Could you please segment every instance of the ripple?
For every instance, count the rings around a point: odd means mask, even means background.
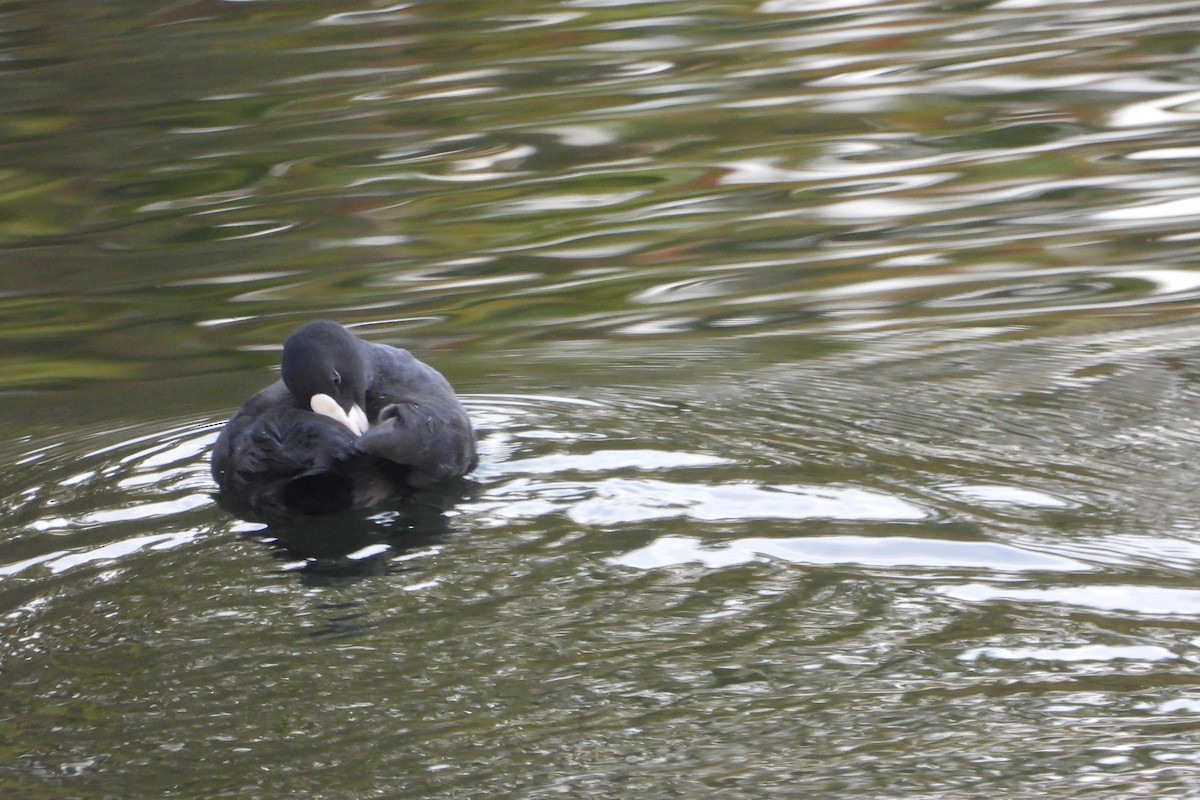
[[[161,550],[179,546],[192,541],[199,535],[199,531],[165,534],[136,537],[85,550],[56,552],[37,556],[15,563],[0,565],[0,576],[13,576],[33,566],[43,565],[54,575],[79,566],[96,563],[108,563],[139,554],[145,550]],[[161,516],[172,511],[185,510],[178,508],[156,508],[153,516]]]
[[[706,545],[694,537],[670,536],[658,539],[649,546],[609,559],[613,563],[642,570],[682,566],[691,563],[700,563],[711,570],[744,564],[766,557],[790,563],[816,566],[825,565],[852,565],[887,568],[950,568],[1002,572],[1044,571],[1049,572],[1088,571],[1088,565],[1070,559],[989,542],[959,542],[909,537],[820,536],[799,538],[743,538],[718,546]]]
[[[794,14],[804,12],[838,10],[868,6],[880,4],[882,0],[765,0],[757,9],[759,13],[768,14]]]
[[[402,3],[365,11],[341,12],[322,17],[313,24],[317,25],[331,26],[348,25],[377,25],[383,23],[402,21],[407,18],[414,4],[410,3]]]
[[[549,474],[565,472],[600,472],[629,469],[646,470],[657,470],[690,467],[706,467],[732,463],[729,459],[697,453],[669,452],[643,449],[625,450],[598,450],[583,454],[561,454],[510,460],[505,462],[488,466],[484,474],[489,477],[516,473],[535,474]]]
[[[69,454],[59,447],[55,461],[42,461],[30,475],[31,483],[23,501],[10,510],[24,534],[8,541],[4,549],[18,557],[0,564],[0,576],[18,576],[37,566],[54,575],[85,566],[135,562],[147,553],[176,548],[195,541],[204,529],[188,522],[198,510],[215,508],[209,493],[211,485],[205,456],[216,434],[211,424],[189,424],[116,439],[114,433],[98,432],[83,440],[94,448],[87,452]],[[43,476],[40,483],[32,476],[36,474]],[[163,533],[162,526],[175,529]],[[64,477],[59,469],[71,471]]]
[[[1037,490],[1022,487],[990,485],[972,485],[961,484],[944,487],[946,491],[965,497],[985,505],[1012,506],[1031,508],[1075,508],[1078,504],[1070,500]]]
[[[571,519],[580,524],[595,525],[625,524],[680,517],[706,521],[779,519],[796,521],[819,519],[890,521],[916,521],[930,518],[930,511],[898,498],[854,488],[786,486],[758,486],[750,484],[693,484],[653,480],[613,479],[602,480],[590,487],[593,496],[572,505],[568,512]]]
[[[1095,661],[1101,662],[1122,661],[1133,661],[1150,662],[1176,659],[1181,656],[1164,647],[1149,645],[1085,645],[1080,647],[1058,648],[1026,648],[986,647],[969,649],[958,656],[961,661],[995,660],[1008,661],[1023,661],[1027,660],[1072,663]]]
[[[1200,92],[1185,92],[1166,97],[1127,105],[1112,113],[1108,123],[1117,128],[1156,125],[1192,124],[1200,118]]]
[[[211,503],[211,496],[199,493],[168,501],[126,505],[120,508],[95,511],[71,517],[50,517],[37,520],[28,526],[32,531],[61,531],[68,528],[89,528],[113,523],[164,517],[184,512]],[[155,477],[160,479],[165,476],[161,473]]]
[[[1132,585],[1101,585],[1024,589],[975,583],[953,586],[943,586],[934,590],[947,597],[973,603],[1008,602],[1073,606],[1103,612],[1122,612],[1154,616],[1200,615],[1200,590]]]
[[[1167,218],[1184,217],[1194,217],[1200,215],[1200,196],[1194,197],[1179,198],[1156,203],[1143,204],[1127,207],[1111,209],[1095,213],[1096,219],[1122,221],[1138,221],[1151,220],[1155,221]]]
[[[1096,270],[1092,268],[1030,269],[998,264],[934,275],[923,274],[867,280],[796,295],[754,295],[730,298],[727,303],[741,307],[779,301],[787,297],[804,299],[843,314],[849,308],[870,309],[876,318],[889,308],[904,309],[901,318],[890,318],[886,323],[866,316],[855,323],[837,321],[837,327],[865,329],[882,324],[918,325],[927,320],[923,313],[937,313],[941,321],[977,322],[1059,315],[1073,311],[1151,307],[1160,303],[1186,301],[1200,296],[1200,278],[1192,271],[1151,267],[1139,269]],[[963,290],[972,284],[992,284],[979,289]]]

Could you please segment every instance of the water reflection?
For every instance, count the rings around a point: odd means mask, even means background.
[[[1200,561],[1197,278],[1196,9],[1190,3],[805,1],[708,6],[576,0],[548,5],[179,3],[146,16],[116,3],[3,5],[0,46],[6,112],[0,123],[0,402],[5,413],[0,501],[9,524],[0,540],[1,701],[23,712],[1,724],[12,754],[0,783],[21,797],[201,794],[492,796],[996,796],[1187,796],[1195,776],[1195,573]],[[218,421],[269,377],[278,341],[300,321],[330,315],[437,358],[479,422],[484,463],[460,494],[276,531],[233,521],[211,502],[206,456]]]
[[[1044,603],[1083,607],[1094,611],[1132,613],[1152,616],[1195,615],[1200,611],[1200,590],[1134,585],[1118,585],[1076,586],[1036,589],[1011,588],[981,584],[964,584],[960,586],[941,587],[938,591],[949,597],[973,602],[1006,601],[1025,603]]]
[[[1085,645],[1071,648],[1004,648],[996,647],[978,648],[966,651],[959,658],[964,661],[974,661],[985,659],[1012,661],[1030,660],[1071,663],[1093,661],[1105,662],[1123,660],[1151,662],[1179,658],[1177,654],[1166,648],[1154,646]]]
[[[797,539],[745,538],[717,547],[705,547],[700,540],[688,537],[665,537],[646,547],[612,559],[613,563],[641,569],[669,567],[698,562],[711,569],[740,565],[761,557],[777,558],[791,563],[815,566],[852,564],[870,567],[896,568],[915,567],[934,569],[946,567],[994,572],[1021,571],[1084,571],[1088,566],[1070,559],[1035,553],[995,543],[925,540],[904,536],[890,536],[876,539],[854,536],[834,536]]]
[[[401,510],[384,511],[367,517],[343,515],[294,521],[283,527],[248,532],[246,536],[265,545],[274,555],[284,571],[301,574],[306,583],[317,585],[327,580],[386,575],[410,570],[406,564],[414,558],[435,555],[440,551],[439,543],[452,534],[452,527],[443,507],[451,498],[443,494],[435,498],[425,494],[409,500]]]
[[[1115,127],[1132,127],[1154,125],[1188,124],[1200,119],[1200,109],[1196,105],[1200,100],[1200,92],[1193,91],[1126,105],[1113,113],[1108,123]]]
[[[593,487],[594,496],[572,505],[568,515],[575,521],[591,525],[609,525],[681,516],[702,521],[770,519],[801,520],[827,518],[850,520],[919,520],[930,516],[929,511],[897,498],[852,488],[781,486],[760,487],[742,484],[702,485],[652,480],[606,479]]]

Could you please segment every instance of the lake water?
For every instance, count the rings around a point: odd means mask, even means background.
[[[1200,794],[1200,7],[1191,2],[758,0],[721,3],[584,0],[492,2],[18,2],[0,2],[0,464],[0,794],[6,797],[637,798],[1161,798]],[[207,453],[221,422],[275,375],[281,341],[300,322],[326,317],[418,353],[455,383],[479,428],[482,464],[471,480],[373,514],[274,530],[232,519],[212,502]]]

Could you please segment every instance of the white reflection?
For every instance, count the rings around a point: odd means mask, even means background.
[[[718,164],[729,172],[718,181],[723,185],[792,182],[799,182],[814,177],[813,172],[789,169],[777,166],[778,159],[770,158],[757,158]]]
[[[845,142],[829,149],[828,153],[810,161],[805,168],[795,169],[779,166],[779,158],[755,158],[717,163],[718,167],[727,171],[718,181],[722,185],[785,183],[801,183],[810,181],[838,179],[862,179],[879,180],[882,176],[898,172],[914,172],[962,160],[961,156],[953,154],[908,158],[887,159],[877,156],[871,159],[854,159],[880,153],[884,149],[876,143],[858,142]],[[953,179],[956,173],[940,173],[926,176],[905,176],[903,186],[922,187]]]
[[[949,541],[900,536],[890,537],[837,536],[782,538],[750,537],[707,548],[696,537],[665,536],[640,549],[608,559],[612,563],[644,570],[698,563],[713,569],[743,564],[766,556],[795,564],[816,565],[848,564],[877,567],[963,568],[1002,572],[1043,571],[1065,572],[1088,570],[1087,566],[1068,558],[1029,551],[997,543]]]
[[[212,501],[208,493],[196,493],[173,500],[146,503],[113,509],[94,511],[74,517],[59,517],[36,520],[28,525],[30,530],[43,531],[74,527],[86,527],[111,523],[160,517],[184,512],[199,507],[209,505]]]
[[[1114,127],[1130,127],[1159,124],[1173,124],[1190,123],[1200,120],[1200,109],[1193,104],[1200,102],[1200,92],[1188,92],[1128,105],[1114,112],[1110,119],[1110,125]]]
[[[653,53],[690,47],[693,43],[689,40],[680,36],[666,35],[633,37],[586,45],[584,49],[602,52],[648,52]]]
[[[854,220],[887,219],[930,213],[940,210],[943,206],[927,202],[920,202],[912,200],[902,200],[895,198],[874,198],[848,201],[830,204],[821,209],[820,214],[828,219],[841,220]]]
[[[708,521],[766,519],[808,520],[820,519],[895,521],[914,521],[928,518],[930,513],[919,506],[889,495],[855,488],[816,488],[797,486],[758,486],[750,484],[721,484],[713,485],[613,478],[595,484],[593,496],[572,506],[567,514],[577,523],[589,525],[606,525],[682,517]]]
[[[349,560],[364,560],[391,551],[391,546],[381,543],[374,543],[366,546],[360,549],[346,555],[345,558]]]
[[[1184,698],[1179,698],[1172,700],[1166,701],[1158,705],[1156,709],[1157,713],[1173,713],[1181,711],[1194,714],[1200,714],[1200,700]]]
[[[698,321],[694,318],[688,317],[680,318],[666,318],[644,321],[622,326],[614,329],[614,333],[621,335],[636,336],[655,336],[685,333],[692,329]]]
[[[467,172],[474,172],[493,169],[506,162],[519,161],[536,154],[536,149],[528,145],[518,145],[495,153],[463,159],[454,163],[453,168],[458,171]]]
[[[1043,8],[1047,5],[1045,0],[1003,0],[993,7],[997,9],[1028,9],[1032,8],[1039,9]],[[1095,4],[1098,0],[1062,0],[1062,4],[1074,4],[1078,5]]]
[[[887,66],[844,72],[824,78],[819,78],[810,82],[810,86],[871,86],[880,84],[908,82],[912,80],[911,70],[905,67]]]
[[[770,14],[794,14],[809,13],[817,11],[837,10],[882,4],[880,0],[767,0],[757,8],[759,13]]]
[[[1147,150],[1129,154],[1127,158],[1131,160],[1163,160],[1200,158],[1200,147],[1173,147]]]
[[[540,129],[539,132],[554,136],[565,146],[578,147],[596,147],[615,143],[618,138],[614,132],[600,125],[569,125]]]
[[[1094,218],[1108,220],[1158,220],[1163,218],[1200,216],[1200,197],[1185,197],[1158,203],[1138,205],[1113,209],[1096,213]]]
[[[1135,661],[1158,661],[1176,659],[1178,655],[1164,647],[1144,645],[1140,646],[1086,645],[1066,648],[1020,648],[986,647],[970,649],[959,655],[957,659],[965,661],[974,661],[982,658],[1019,661],[1027,660],[1069,662],[1130,660]]]
[[[314,24],[320,26],[373,24],[398,21],[404,17],[404,12],[412,8],[412,3],[401,3],[379,9],[336,13],[317,20]]]
[[[851,488],[784,486],[761,486],[745,483],[709,484],[646,479],[612,478],[591,481],[537,480],[519,476],[489,489],[484,497],[469,505],[479,524],[505,524],[515,519],[529,519],[552,514],[563,514],[576,523],[589,526],[609,526],[676,518],[710,521],[751,520],[806,520],[821,519],[910,522],[929,518],[932,513],[917,505],[886,494]],[[568,462],[534,461],[533,467],[596,468],[589,458]],[[660,455],[662,467],[690,466],[691,456],[676,454]],[[613,452],[612,468],[647,467],[647,463],[621,462],[622,456]],[[481,469],[482,474],[505,469],[503,464]]]
[[[29,568],[37,565],[63,556],[63,552],[52,552],[54,553],[44,554],[8,564],[0,565],[0,576],[7,576],[17,574]]]
[[[497,211],[494,215],[519,215],[546,212],[558,212],[597,208],[623,204],[644,196],[647,192],[639,191],[584,194],[558,194],[495,205]]]
[[[115,560],[147,549],[160,550],[176,547],[191,541],[199,535],[197,530],[165,534],[157,534],[137,537],[78,552],[58,552],[46,554],[11,564],[0,566],[0,576],[11,576],[39,564],[45,564],[51,572],[56,574],[87,563]]]
[[[620,77],[627,78],[643,77],[668,71],[675,68],[674,62],[655,60],[650,60],[646,61],[636,62],[621,65],[619,68]]]
[[[1189,293],[1200,289],[1200,273],[1192,271],[1167,269],[1143,269],[1123,271],[1111,273],[1108,277],[1140,280],[1154,284],[1154,295]]]
[[[729,294],[730,279],[702,279],[690,278],[685,280],[674,281],[635,293],[631,298],[632,303],[665,303],[706,299]]]
[[[215,228],[223,232],[222,239],[228,241],[256,238],[286,231],[296,227],[299,223],[293,222],[280,222],[265,220],[251,221],[218,224]]]
[[[1057,604],[1083,607],[1104,611],[1120,611],[1156,615],[1200,615],[1200,590],[1131,585],[1111,585],[1077,586],[1042,589],[1020,589],[977,583],[955,586],[944,586],[936,588],[938,593],[954,599],[972,602],[1004,601]]]
[[[387,247],[407,244],[412,241],[412,237],[404,235],[379,235],[350,238],[338,241],[328,241],[320,246],[327,248],[340,246],[353,247]]]
[[[496,30],[502,31],[514,31],[540,27],[544,27],[566,23],[584,16],[583,12],[548,12],[550,13],[531,14],[524,16],[515,16],[502,18],[507,22]]]
[[[492,465],[485,471],[488,476],[516,473],[545,474],[572,471],[600,472],[627,469],[649,470],[722,465],[732,463],[727,459],[698,453],[661,451],[641,449],[624,450],[601,450],[583,454],[559,454],[514,460]]]
[[[171,465],[180,463],[193,464],[196,459],[208,451],[211,445],[215,440],[215,434],[204,435],[170,442],[165,445],[137,454],[146,456],[139,464],[139,468],[144,469]],[[120,461],[124,463],[137,459],[125,458]]]
[[[446,72],[424,77],[412,82],[420,85],[440,84],[452,84],[485,79],[499,78],[508,74],[506,70],[494,68],[483,68],[469,70]]]
[[[1075,505],[1071,501],[1049,494],[1030,489],[999,485],[974,485],[960,484],[945,487],[946,491],[987,505],[1018,506],[1040,508],[1069,508]]]
[[[499,90],[494,87],[460,87],[437,91],[415,94],[408,98],[412,101],[438,100],[453,99],[467,97],[472,97],[495,93]]]
[[[186,531],[178,533],[149,535],[113,543],[84,552],[67,555],[46,564],[52,572],[57,573],[86,563],[113,560],[147,549],[158,550],[169,549],[190,542],[198,535],[196,531]]]

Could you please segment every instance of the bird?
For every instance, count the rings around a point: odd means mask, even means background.
[[[470,419],[450,384],[440,373],[401,348],[365,341],[334,321],[318,320],[299,326],[284,342],[280,379],[251,397],[223,427],[213,446],[210,464],[220,506],[242,519],[279,525],[292,519],[363,510],[467,474],[478,465],[475,435]]]

